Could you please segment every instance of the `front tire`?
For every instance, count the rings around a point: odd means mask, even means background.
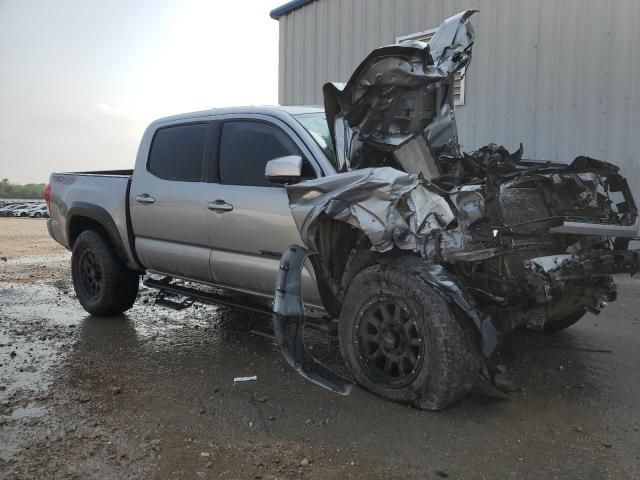
[[[411,404],[422,409],[437,410],[444,408],[465,396],[471,389],[480,365],[477,348],[444,299],[436,290],[421,278],[418,271],[409,271],[385,265],[375,265],[360,272],[352,280],[346,295],[339,321],[339,334],[342,353],[356,381],[369,391],[388,399]]]
[[[98,316],[107,316],[119,314],[131,308],[137,296],[139,285],[139,274],[125,266],[116,253],[110,243],[95,231],[88,230],[81,233],[74,243],[71,264],[74,289],[81,304],[88,313]]]

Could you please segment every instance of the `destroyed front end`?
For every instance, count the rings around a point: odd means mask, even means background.
[[[566,163],[524,160],[522,144],[516,152],[491,144],[471,152],[460,151],[454,112],[454,74],[464,73],[469,64],[474,37],[469,10],[445,20],[429,43],[403,43],[375,49],[359,66],[346,84],[327,84],[324,89],[326,117],[333,142],[336,174],[287,186],[291,211],[312,261],[326,312],[340,321],[342,351],[356,379],[367,388],[388,398],[409,401],[422,408],[439,409],[460,397],[473,382],[468,375],[492,355],[501,334],[522,326],[548,332],[567,328],[588,311],[596,313],[617,297],[612,274],[640,272],[640,253],[628,247],[638,234],[638,211],[627,182],[615,165],[583,156]],[[291,312],[282,299],[295,290],[300,277],[286,267],[276,294],[276,313]],[[360,330],[377,298],[390,302],[390,307]],[[301,322],[304,318],[301,298],[295,295],[294,310]],[[448,312],[433,312],[431,303],[443,301]],[[408,292],[415,296],[414,310],[402,297]],[[432,377],[420,379],[418,364]],[[398,357],[401,346],[417,344]],[[430,342],[431,351],[417,348],[423,342]],[[422,355],[431,355],[426,366]],[[441,339],[434,333],[449,332]],[[369,293],[361,291],[366,283]]]
[[[566,327],[578,320],[586,311],[597,313],[610,301],[615,300],[615,286],[610,275],[620,273],[634,273],[640,270],[640,252],[628,249],[629,241],[637,236],[638,226],[637,208],[627,182],[614,165],[580,156],[569,165],[522,161],[519,152],[512,154],[501,148],[491,146],[463,156],[458,186],[447,185],[449,177],[427,179],[388,167],[355,170],[333,177],[289,186],[291,206],[306,244],[312,251],[319,252],[324,261],[317,270],[333,295],[324,296],[337,315],[350,281],[359,269],[382,258],[408,254],[418,255],[426,262],[443,266],[458,287],[469,295],[478,311],[490,317],[497,332],[504,333],[521,326],[550,331]]]
[[[615,300],[615,286],[610,275],[620,273],[634,273],[640,269],[640,257],[636,251],[628,250],[629,241],[637,235],[638,227],[637,209],[627,182],[614,165],[580,156],[568,166],[523,161],[499,148],[489,147],[463,158],[465,173],[462,185],[445,194],[454,209],[456,218],[445,228],[430,232],[420,241],[420,250],[425,258],[446,264],[492,318],[498,330],[504,332],[523,326],[538,330],[554,331],[572,325],[587,311],[597,313],[610,301]],[[473,180],[479,169],[481,179]]]

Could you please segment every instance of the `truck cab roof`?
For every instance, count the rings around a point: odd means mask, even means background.
[[[265,105],[263,106],[243,106],[219,108],[214,108],[206,110],[184,113],[160,118],[152,122],[152,124],[173,123],[177,121],[186,120],[214,115],[231,114],[264,114],[278,117],[284,115],[282,114],[293,116],[311,113],[323,113],[324,109],[322,106],[300,105],[295,106]]]

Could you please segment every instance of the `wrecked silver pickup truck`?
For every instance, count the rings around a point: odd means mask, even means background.
[[[429,43],[413,42],[378,48],[365,59],[345,85],[325,85],[325,109],[306,107],[242,107],[194,112],[156,120],[145,130],[133,170],[53,173],[47,191],[50,236],[71,250],[73,285],[81,305],[92,315],[122,314],[135,303],[141,274],[145,285],[158,290],[157,303],[181,310],[196,301],[226,305],[272,316],[277,341],[286,360],[303,376],[338,393],[348,393],[351,384],[317,362],[304,347],[304,323],[338,334],[343,357],[357,382],[376,394],[427,409],[441,409],[465,395],[476,382],[491,380],[491,356],[502,335],[521,326],[549,332],[569,327],[588,311],[597,312],[616,296],[611,274],[640,271],[640,256],[628,246],[639,230],[637,209],[625,179],[614,165],[582,156],[567,164],[524,161],[522,148],[512,153],[493,144],[463,154],[458,143],[453,103],[453,76],[469,64],[474,37],[468,10],[445,21]],[[326,315],[311,317],[305,303]]]
[[[638,214],[626,180],[612,164],[585,157],[578,157],[569,164],[524,161],[522,146],[514,153],[492,144],[471,152],[459,151],[453,99],[453,77],[470,63],[474,32],[468,19],[475,11],[467,11],[445,20],[429,43],[402,43],[376,49],[362,62],[345,85],[329,84],[324,86],[325,108],[340,174],[287,186],[290,206],[306,248],[294,245],[284,256],[276,294],[277,329],[282,345],[290,348],[289,361],[311,379],[340,392],[346,385],[313,361],[295,336],[305,316],[297,287],[303,259],[311,254],[326,311],[338,318],[341,350],[356,380],[367,389],[388,398],[408,402],[426,409],[440,409],[464,395],[477,380],[485,359],[490,357],[501,335],[521,326],[550,333],[571,326],[588,311],[596,313],[617,296],[611,274],[640,270],[639,252],[628,250],[629,240],[638,234]]]

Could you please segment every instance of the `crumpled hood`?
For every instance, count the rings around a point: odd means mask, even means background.
[[[346,84],[327,83],[323,88],[326,115],[337,157],[338,172],[365,166],[363,150],[367,148],[392,153],[419,135],[423,135],[433,158],[438,159],[441,155],[460,156],[453,100],[453,75],[469,64],[474,37],[474,29],[467,19],[477,10],[467,10],[445,20],[428,43],[416,41],[387,46],[376,49],[359,65]]]
[[[454,214],[443,197],[428,190],[422,183],[418,175],[410,174],[388,167],[355,170],[338,175],[334,175],[287,186],[290,209],[305,245],[315,251],[319,251],[316,241],[320,218],[325,216],[349,224],[366,233],[371,242],[372,248],[380,252],[388,251],[396,247],[407,250],[418,250],[417,236],[424,235],[449,223],[454,219]]]

